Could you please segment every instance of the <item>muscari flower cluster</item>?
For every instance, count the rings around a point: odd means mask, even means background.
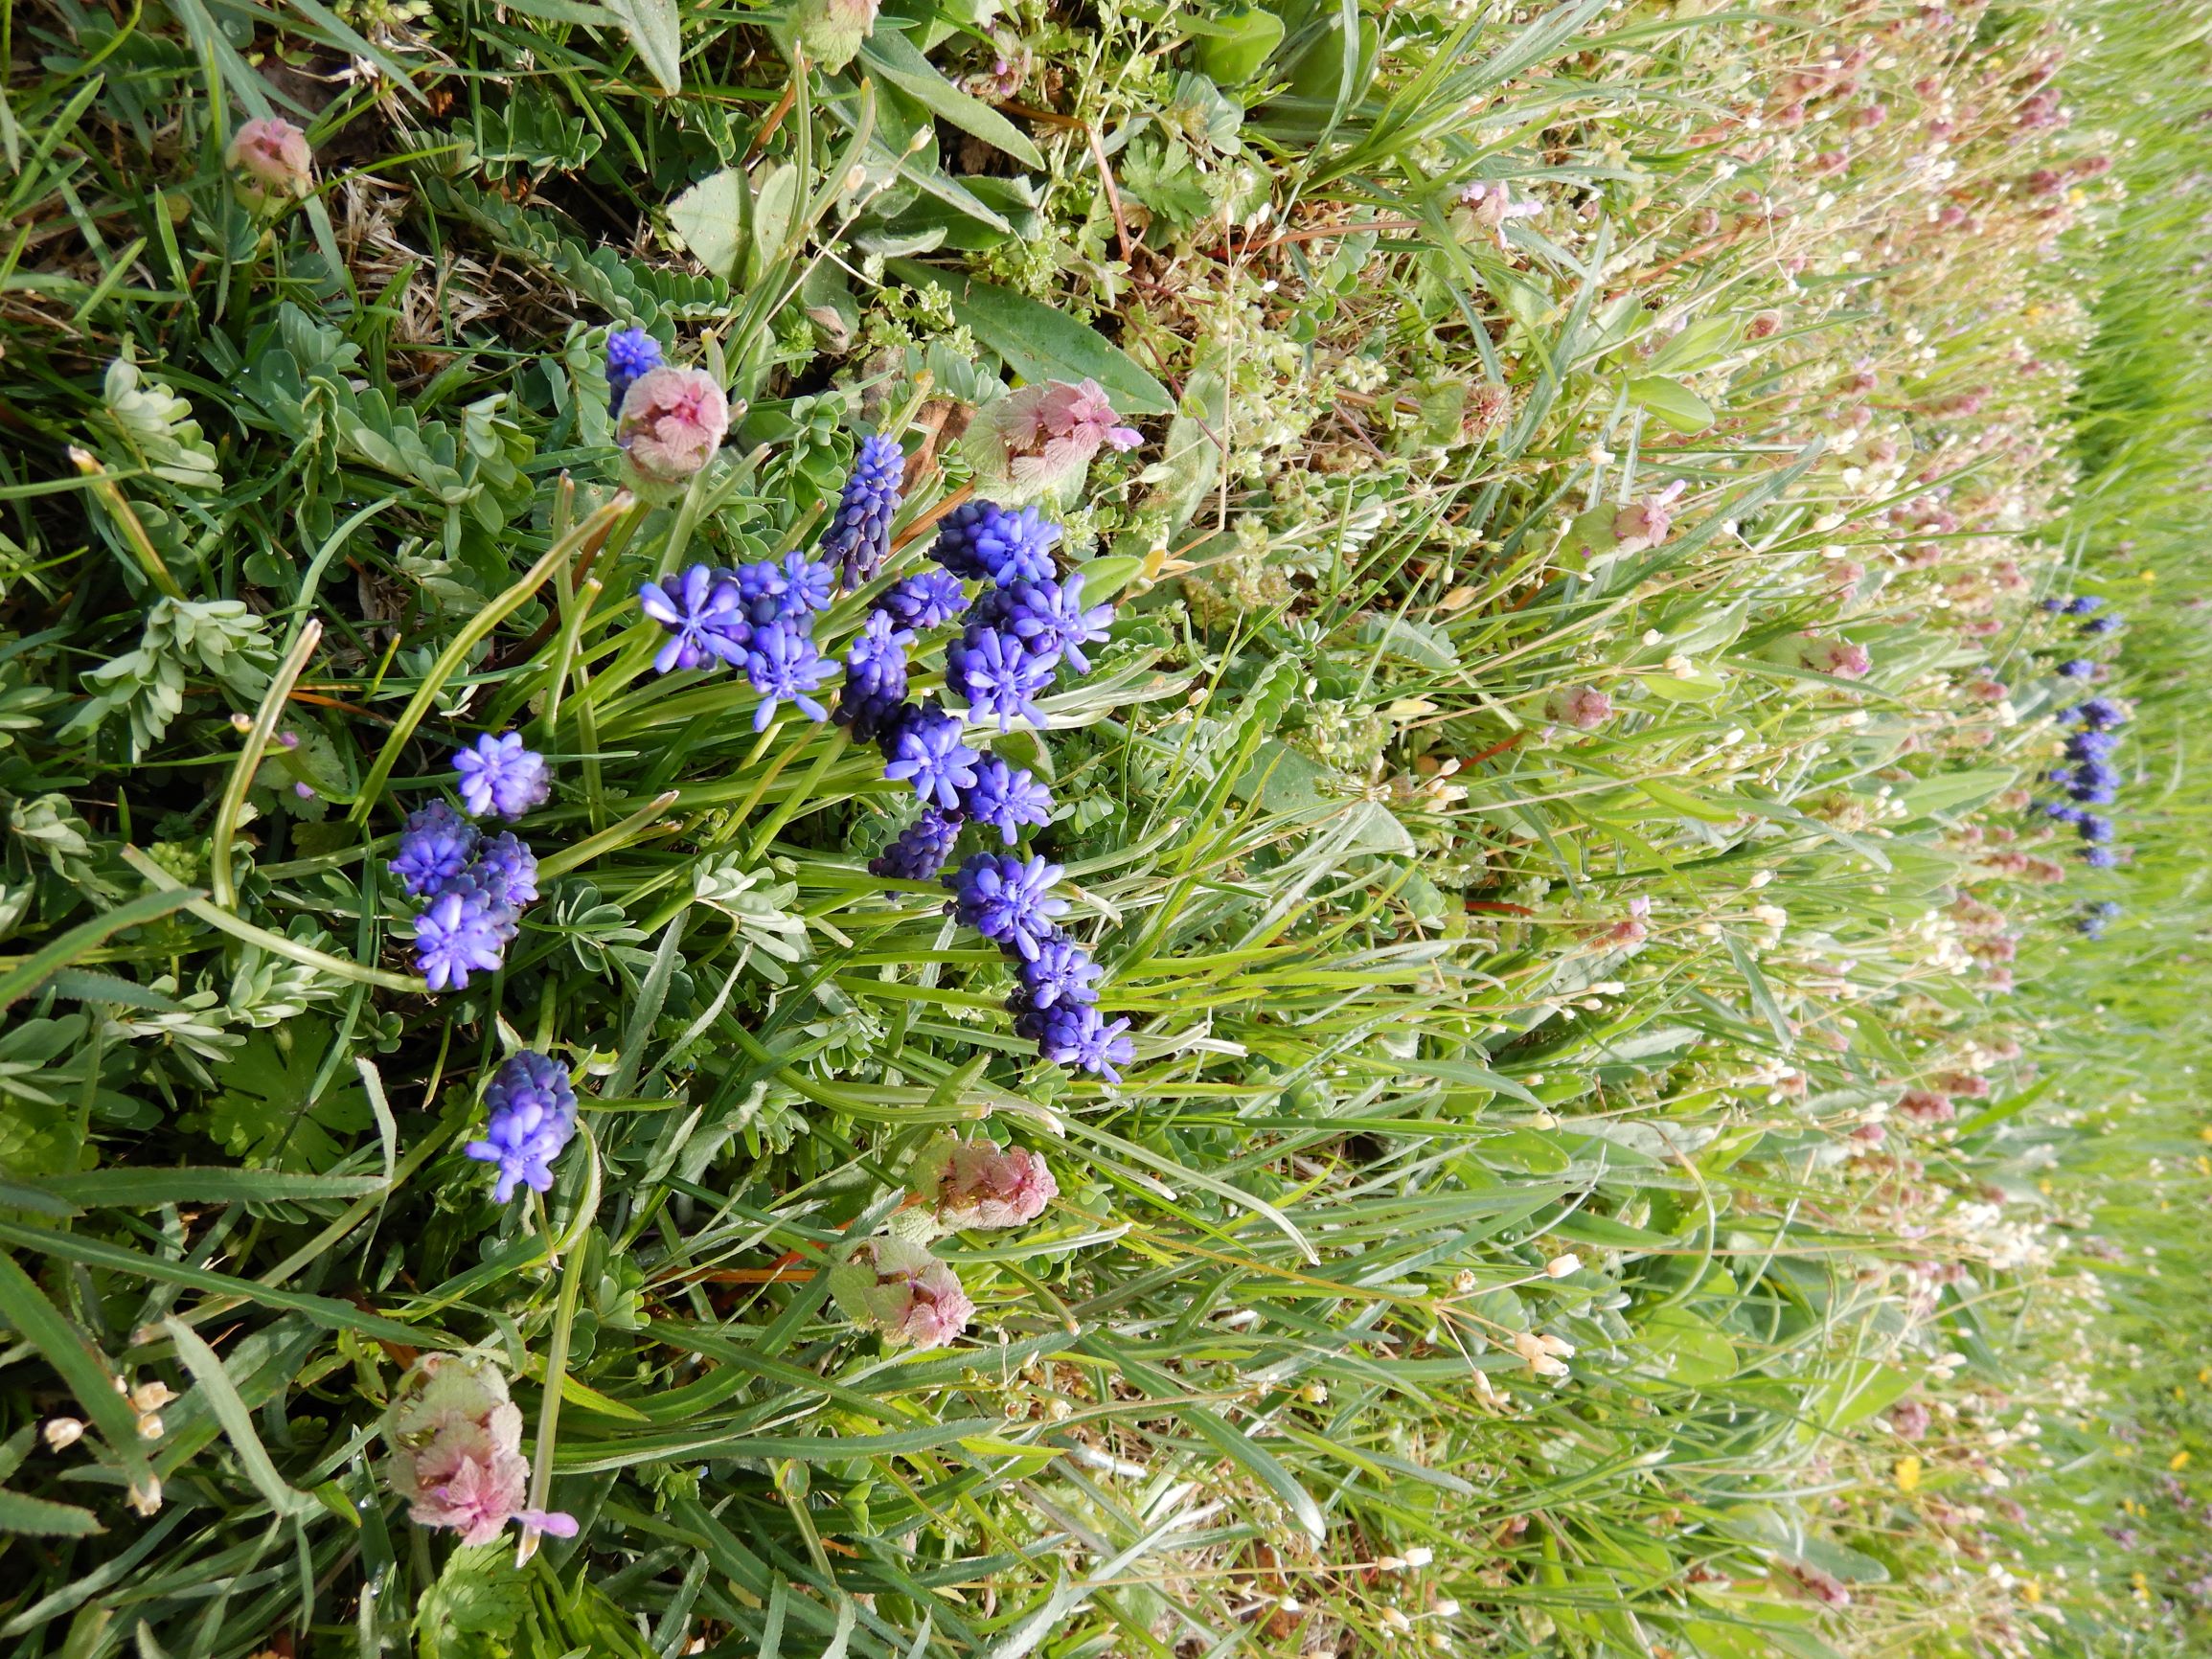
[[[2109,758],[2120,740],[2117,729],[2127,718],[2125,708],[2113,699],[2098,696],[2065,712],[2062,717],[2076,728],[2067,737],[2065,750],[2067,764],[2046,773],[2046,781],[2064,785],[2066,799],[2046,804],[2041,809],[2049,819],[2073,825],[2085,844],[2082,856],[2094,868],[2109,868],[2119,861],[2109,843],[2114,830],[2110,818],[2088,808],[2114,803],[2121,775]]]
[[[1051,553],[1060,529],[1032,509],[973,501],[946,515],[930,556],[940,568],[907,577],[885,590],[851,648],[836,717],[884,754],[886,778],[909,783],[922,802],[922,814],[869,865],[878,876],[919,881],[939,877],[966,825],[973,824],[1015,850],[1024,829],[1045,825],[1053,812],[1051,793],[1030,774],[968,742],[968,727],[1046,723],[1038,700],[1051,690],[1064,666],[1080,675],[1091,668],[1084,648],[1106,638],[1114,608],[1085,603],[1081,571],[1060,577]],[[951,912],[998,945],[1014,965],[1018,984],[1009,1005],[1018,1032],[1049,1060],[1115,1081],[1133,1056],[1127,1019],[1108,1021],[1097,1009],[1098,964],[1057,922],[1068,906],[1052,892],[1062,868],[1018,851],[988,850],[972,853],[942,881],[952,892]],[[946,685],[968,705],[966,721],[934,700],[918,703],[907,697],[908,653],[918,631],[947,624],[957,615],[963,630],[945,649]],[[967,583],[981,584],[970,602]]]
[[[815,696],[835,671],[814,642],[814,625],[838,592],[869,581],[890,551],[891,523],[901,500],[903,455],[896,441],[879,435],[866,439],[820,548],[821,559],[794,550],[779,560],[759,560],[729,571],[696,564],[673,579],[640,585],[640,606],[669,636],[654,659],[659,673],[713,667],[743,670],[761,699],[754,716],[754,730],[764,731],[786,702],[812,722],[828,719],[828,708]],[[609,387],[618,381],[617,348],[627,336],[618,334],[609,346]]]
[[[2087,938],[2093,940],[2102,938],[2109,924],[2123,912],[2119,901],[2108,899],[2087,905],[2077,918],[2076,924],[2078,931]]]
[[[2115,829],[2109,817],[2091,808],[2114,804],[2122,775],[2110,759],[2120,740],[2118,729],[2128,719],[2126,708],[2114,699],[2098,695],[2062,713],[2061,720],[2071,727],[2064,747],[2065,764],[2045,773],[2045,781],[2063,786],[2064,799],[2043,804],[2040,809],[2047,819],[2071,825],[2083,842],[2082,856],[2091,868],[2112,868],[2120,857],[2109,844]],[[2045,599],[2042,608],[2051,614],[2086,617],[2085,631],[2109,632],[2119,619],[2101,613],[2103,601],[2091,596]],[[2094,675],[2098,665],[2087,659],[2070,659],[2058,665],[2056,670],[2064,678],[2086,681]]]
[[[488,1124],[486,1138],[468,1144],[464,1150],[469,1158],[497,1166],[493,1195],[496,1202],[507,1203],[518,1184],[542,1194],[553,1186],[552,1164],[574,1135],[577,1122],[577,1102],[567,1071],[548,1056],[525,1049],[504,1060],[486,1090]]]
[[[640,586],[640,607],[670,635],[654,659],[661,673],[706,667],[742,668],[761,697],[754,718],[755,731],[764,730],[786,701],[810,721],[826,720],[829,712],[815,695],[834,670],[812,638],[816,619],[832,602],[834,575],[830,565],[794,551],[780,560],[757,560],[730,572],[695,564],[679,578]]]
[[[436,800],[408,815],[388,868],[411,897],[424,901],[414,928],[417,966],[432,990],[465,989],[472,973],[495,971],[517,930],[521,910],[537,898],[537,861],[530,847],[509,830],[487,834],[445,801]],[[543,757],[526,747],[516,733],[484,737],[454,755],[459,793],[470,815],[515,821],[550,797],[550,771]]]

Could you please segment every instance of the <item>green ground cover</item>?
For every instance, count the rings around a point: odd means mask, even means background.
[[[0,160],[0,1650],[32,1654],[1576,1655],[2190,1654],[2212,1635],[2212,1347],[2205,1343],[2201,791],[2205,325],[2205,28],[2143,6],[1248,5],[453,0],[5,2]]]

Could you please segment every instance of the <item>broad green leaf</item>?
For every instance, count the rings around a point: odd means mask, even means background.
[[[1448,636],[1432,626],[1402,617],[1378,614],[1365,618],[1357,634],[1360,645],[1379,648],[1384,653],[1445,673],[1455,673],[1460,667],[1458,655]]]
[[[744,265],[746,280],[751,284],[762,280],[769,264],[782,255],[799,206],[800,181],[796,168],[785,161],[764,164],[754,177],[753,227]]]
[[[1048,165],[1032,141],[998,111],[951,84],[899,29],[878,29],[860,49],[860,61],[949,123],[1014,157],[1025,166],[1041,172]]]
[[[1654,375],[1671,375],[1693,372],[1708,365],[1724,353],[1735,341],[1740,325],[1735,317],[1719,316],[1691,324],[1666,343],[1648,364]]]
[[[1409,854],[1415,850],[1409,832],[1388,809],[1378,803],[1356,800],[1337,787],[1338,775],[1281,740],[1269,739],[1259,746],[1252,762],[1231,786],[1240,799],[1254,800],[1269,811],[1313,824],[1350,825],[1343,852]]]
[[[747,246],[745,230],[747,180],[741,169],[722,169],[691,187],[669,205],[669,220],[690,253],[710,270],[726,281],[736,282]]]
[[[1642,1322],[1640,1353],[1672,1381],[1685,1387],[1705,1388],[1726,1381],[1737,1371],[1738,1359],[1734,1347],[1722,1333],[1697,1314],[1679,1307],[1661,1307]]]
[[[1678,381],[1657,375],[1631,379],[1627,389],[1630,398],[1666,424],[1682,433],[1693,434],[1704,431],[1714,424],[1715,414],[1709,405]]]
[[[1942,812],[1966,811],[2013,786],[2020,774],[2014,767],[1947,771],[1910,784],[1897,793],[1908,820]]]
[[[1106,602],[1119,594],[1143,568],[1144,558],[1129,555],[1101,555],[1083,563],[1079,568],[1083,580],[1083,594],[1086,605]]]
[[[1227,426],[1227,384],[1219,368],[1208,361],[1193,371],[1186,381],[1178,410],[1167,435],[1161,459],[1146,469],[1145,479],[1153,485],[1152,506],[1166,511],[1170,534],[1187,525],[1220,481],[1222,464],[1222,444]]]
[[[645,64],[664,93],[673,96],[681,90],[681,58],[680,17],[676,0],[604,0],[605,9],[620,21]]]
[[[893,260],[887,266],[901,280],[918,287],[933,283],[948,290],[955,318],[1026,381],[1096,379],[1124,416],[1171,414],[1174,403],[1156,379],[1097,331],[1059,309],[995,285],[904,260]]]

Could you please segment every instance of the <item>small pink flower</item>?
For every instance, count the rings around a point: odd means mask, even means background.
[[[1809,634],[1801,637],[1798,646],[1799,660],[1804,667],[1839,678],[1860,679],[1872,670],[1871,655],[1862,645],[1844,639]]]
[[[1546,700],[1545,712],[1548,718],[1582,731],[1592,731],[1614,716],[1615,710],[1609,694],[1599,688],[1588,686],[1575,686],[1555,690]]]
[[[394,1490],[410,1504],[410,1516],[418,1525],[459,1530],[467,1545],[490,1542],[513,1519],[557,1536],[574,1536],[578,1524],[568,1514],[524,1508],[531,1466],[520,1450],[523,1418],[509,1397],[505,1377],[486,1360],[432,1353],[418,1359],[399,1379],[385,1415],[384,1433],[393,1452],[389,1474]]]
[[[722,388],[705,371],[666,366],[649,371],[631,385],[622,405],[617,424],[617,442],[623,446],[631,475],[650,490],[686,484],[707,466],[726,436],[732,413]]]
[[[1898,1114],[1917,1124],[1929,1125],[1952,1122],[1956,1116],[1955,1106],[1949,1098],[1928,1089],[1909,1089],[1898,1100],[1895,1108]]]
[[[831,1289],[842,1308],[858,1324],[880,1332],[886,1344],[926,1350],[947,1345],[967,1329],[974,1308],[952,1269],[922,1246],[900,1239],[864,1239],[830,1275]]]
[[[1629,900],[1626,907],[1628,914],[1624,920],[1613,924],[1605,936],[1608,943],[1621,945],[1641,944],[1649,936],[1648,919],[1652,900],[1647,897],[1637,897]]]
[[[1128,451],[1143,442],[1137,430],[1120,424],[1106,391],[1093,379],[1075,383],[1054,380],[1020,389],[980,410],[970,424],[965,449],[981,484],[1004,505],[1020,505],[1047,495],[1060,496],[1080,483],[1100,447]]]
[[[530,1469],[520,1452],[490,1443],[470,1444],[466,1430],[433,1443],[415,1461],[415,1492],[409,1515],[417,1524],[459,1530],[465,1544],[481,1544],[495,1538],[523,1505]]]
[[[1674,518],[1672,508],[1687,488],[1684,481],[1676,480],[1661,490],[1621,509],[1615,515],[1612,526],[1621,552],[1642,551],[1662,544],[1671,534]]]
[[[1038,1217],[1059,1190],[1042,1155],[1020,1148],[1002,1148],[986,1139],[965,1142],[947,1134],[926,1146],[907,1173],[907,1184],[924,1205],[933,1210],[941,1226],[948,1230],[988,1229],[1027,1224]]]
[[[249,121],[239,127],[225,151],[225,165],[238,176],[240,194],[252,206],[262,209],[281,200],[304,198],[312,191],[312,152],[303,129],[280,118],[269,117]]]
[[[1500,247],[1506,246],[1503,226],[1511,220],[1534,216],[1542,211],[1541,203],[1531,199],[1514,200],[1508,184],[1502,180],[1476,180],[1459,193],[1458,201],[1469,222],[1496,240]]]

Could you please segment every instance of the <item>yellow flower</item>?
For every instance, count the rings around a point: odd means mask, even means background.
[[[2185,1449],[2174,1454],[2168,1463],[2169,1469],[2173,1471],[2178,1471],[2185,1467],[2191,1460],[2191,1453]]]
[[[1901,1492],[1910,1493],[1916,1490],[1920,1485],[1923,1464],[1919,1457],[1907,1455],[1896,1463],[1894,1471],[1895,1485]]]

